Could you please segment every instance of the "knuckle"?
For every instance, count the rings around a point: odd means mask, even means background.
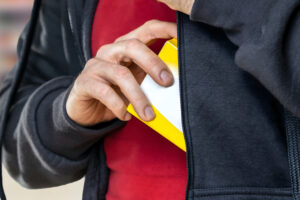
[[[93,71],[97,71],[96,72],[101,69],[104,68],[105,68],[109,65],[103,61],[99,60],[101,61],[98,61],[97,65],[94,65]]]
[[[85,81],[85,76],[86,76],[84,72],[81,72],[75,80],[73,85],[76,86],[78,86],[79,84],[79,86],[83,84]]]
[[[150,20],[146,22],[145,23],[144,25],[148,27],[150,27],[154,25],[155,25],[161,21],[154,19],[153,19],[151,20]]]
[[[135,97],[133,97],[132,102],[134,104],[138,106],[136,107],[140,107],[142,108],[149,103],[147,101],[146,99],[143,95],[139,95]]]
[[[86,63],[85,68],[85,69],[88,68],[89,68],[97,64],[98,61],[94,58],[89,59]]]
[[[157,57],[158,58],[150,58],[149,61],[150,66],[151,64],[151,70],[153,67],[153,70],[162,70],[160,69],[164,67],[164,63]]]
[[[121,103],[119,103],[113,106],[115,107],[117,113],[121,116],[123,116],[126,111],[126,107]]]
[[[125,48],[127,50],[129,50],[133,48],[138,48],[139,47],[141,42],[137,39],[133,38],[135,39],[130,39],[126,41]]]
[[[117,43],[123,40],[124,40],[124,36],[121,36],[115,40],[114,43]]]
[[[153,74],[157,74],[158,73],[163,69],[165,68],[163,62],[158,59],[152,58],[151,60],[151,57],[148,61],[149,65],[149,73]]]
[[[145,23],[145,34],[148,38],[148,40],[152,40],[157,39],[157,33],[156,35],[157,30],[156,30],[158,25],[162,22],[161,21],[153,19],[154,20],[151,20]]]
[[[88,80],[82,72],[76,79],[73,84],[72,89],[76,94],[78,93],[85,92],[85,89],[88,82]]]
[[[131,73],[129,69],[125,67],[117,67],[115,71],[115,77],[118,79],[128,79],[131,75]]]
[[[105,84],[102,84],[97,87],[97,91],[96,92],[102,97],[107,97],[111,95],[112,94],[112,90],[109,86]]]
[[[100,60],[95,58],[91,58],[93,59],[88,60],[82,72],[81,71],[81,76],[85,77],[89,76],[87,77],[94,77],[97,73],[100,67],[103,67],[103,62]]]
[[[73,87],[72,85],[72,90],[75,91],[79,91],[82,84],[81,78],[79,76],[74,82]]]
[[[105,44],[107,45],[102,45],[98,50],[96,56],[96,57],[100,57],[106,53],[104,52],[108,52],[106,51],[110,48],[110,44]]]
[[[102,69],[103,68],[107,67],[107,64],[101,60],[93,58],[94,59],[90,59],[81,73],[82,76],[87,77],[95,77],[95,76],[100,74],[101,76],[101,73],[99,73]]]

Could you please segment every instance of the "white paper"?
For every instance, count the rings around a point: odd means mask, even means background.
[[[168,87],[165,87],[158,85],[148,74],[145,78],[141,85],[141,87],[144,92],[149,100],[156,109],[171,123],[178,129],[182,132],[183,132],[182,127],[181,115],[180,96],[179,79],[178,72],[175,68],[171,67],[169,67],[172,73],[174,78],[174,82],[172,86]]]

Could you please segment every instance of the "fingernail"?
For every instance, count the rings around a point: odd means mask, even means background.
[[[153,110],[151,106],[147,106],[145,109],[145,116],[146,116],[148,120],[150,120],[155,117],[154,111]]]
[[[127,112],[125,115],[125,120],[128,121],[130,120],[132,115],[131,114]]]
[[[172,83],[173,81],[173,77],[168,71],[164,70],[163,69],[160,75],[160,79],[161,78],[163,82],[169,84],[167,83]]]

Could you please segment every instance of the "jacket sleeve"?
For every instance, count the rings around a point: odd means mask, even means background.
[[[12,100],[9,104],[9,110],[4,133],[4,140],[2,149],[3,161],[6,168],[12,177],[22,185],[29,188],[40,188],[56,186],[72,182],[79,179],[84,175],[86,170],[91,147],[96,143],[107,133],[121,126],[122,122],[118,120],[114,120],[89,128],[80,126],[67,117],[65,106],[65,102],[72,83],[77,74],[80,73],[80,69],[74,70],[78,64],[77,60],[68,59],[65,53],[65,48],[63,38],[60,13],[63,0],[52,1],[42,1],[36,26],[32,45],[28,56],[21,59],[26,59],[25,66],[22,77],[18,82],[19,83]],[[7,93],[11,92],[14,78],[21,71],[14,67],[9,73],[3,83],[0,93],[0,105],[5,105]],[[21,57],[24,41],[28,39],[26,27],[19,40],[18,47],[19,58]],[[19,60],[17,64],[25,61]]]
[[[300,0],[238,0],[195,0],[190,17],[191,20],[208,24],[223,29],[229,38],[238,48],[235,57],[235,62],[237,66],[253,75],[258,80],[277,98],[282,105],[298,117],[300,117]]]

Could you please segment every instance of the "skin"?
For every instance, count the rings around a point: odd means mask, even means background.
[[[130,101],[141,120],[150,121],[154,119],[155,115],[149,101],[139,86],[148,73],[159,85],[166,87],[172,85],[174,80],[171,73],[167,67],[157,55],[149,49],[147,45],[159,38],[166,39],[177,37],[177,31],[176,24],[162,21],[152,20],[133,31],[117,39],[114,43],[102,46],[99,50],[95,58],[90,59],[86,64],[83,71],[76,79],[70,93],[66,103],[66,107],[67,113],[72,120],[81,125],[86,126],[90,126],[117,118],[123,121],[127,121],[131,119],[131,115],[126,109]],[[173,9],[184,13],[190,15],[195,0],[158,0]]]
[[[117,39],[114,43],[102,46],[98,51],[96,56],[88,61],[80,75],[76,78],[66,103],[66,108],[68,116],[77,123],[84,126],[91,126],[117,118],[123,121],[127,121],[131,119],[131,114],[127,112],[126,108],[130,102],[140,117],[146,121],[150,121],[154,119],[155,115],[147,98],[139,86],[148,73],[156,83],[166,87],[172,85],[174,80],[171,73],[165,64],[147,45],[159,38],[168,39],[177,37],[177,29],[175,23],[153,20],[147,22],[143,25],[135,30]]]
[[[157,0],[160,2],[164,3],[172,9],[182,12],[188,15],[190,15],[192,8],[193,5],[195,0]]]

